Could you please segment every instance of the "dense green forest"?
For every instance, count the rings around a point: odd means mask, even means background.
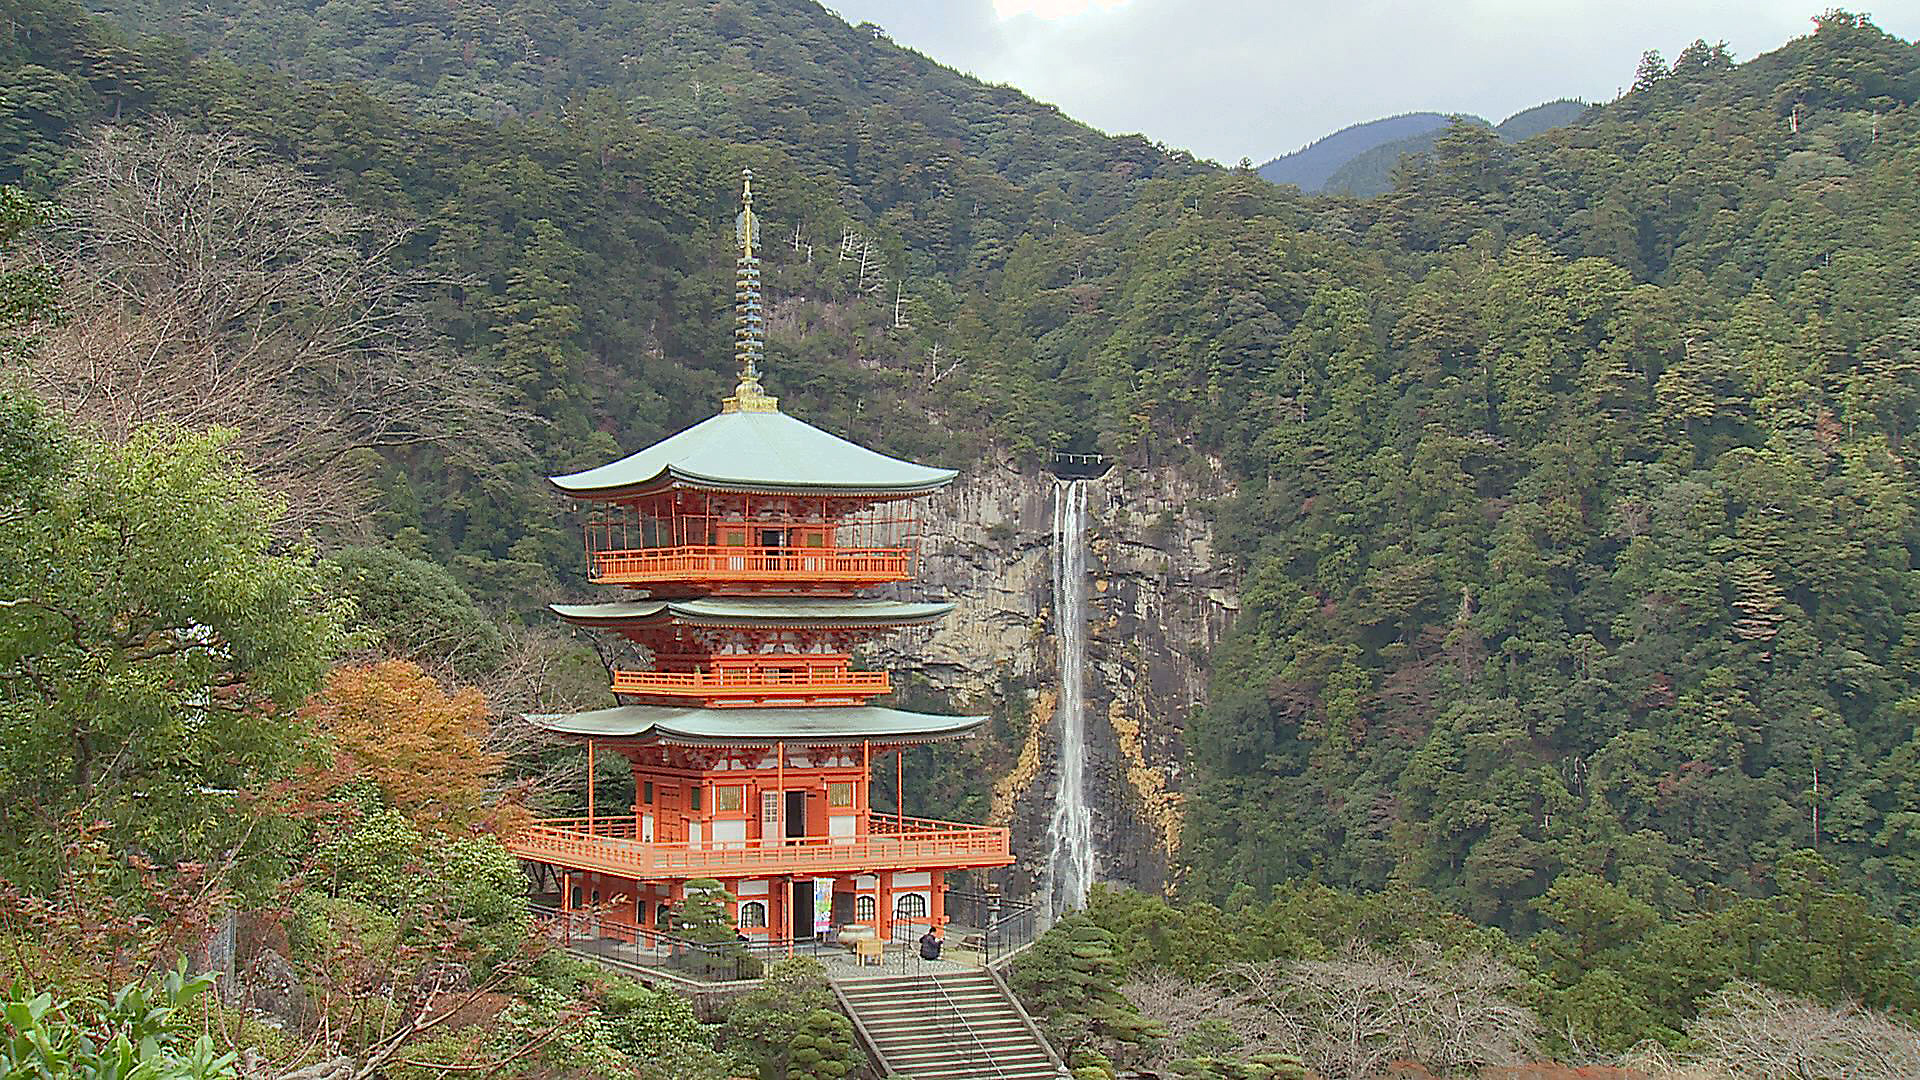
[[[60,589],[40,616],[0,608],[6,805],[117,808],[77,849],[47,814],[9,823],[0,875],[30,896],[66,879],[62,851],[164,867],[193,860],[186,837],[226,837],[219,794],[286,777],[304,753],[245,724],[163,731],[178,801],[153,814],[148,773],[93,780],[93,744],[144,732],[202,686],[248,683],[248,708],[290,722],[330,664],[380,650],[485,689],[493,711],[589,691],[594,659],[562,641],[529,648],[520,618],[574,585],[576,543],[538,477],[642,445],[709,411],[728,380],[729,242],[740,167],[753,167],[767,220],[772,387],[796,411],[877,447],[951,465],[1098,448],[1139,469],[1224,461],[1238,492],[1210,509],[1243,585],[1239,622],[1213,658],[1213,700],[1190,724],[1181,903],[1249,905],[1310,881],[1327,897],[1429,896],[1530,981],[1517,1000],[1603,1050],[1650,1038],[1681,1044],[1710,995],[1739,980],[1912,1016],[1916,1004],[1856,969],[1911,975],[1920,902],[1920,582],[1912,567],[1920,486],[1904,459],[1920,396],[1920,55],[1859,16],[1831,11],[1811,34],[1741,64],[1708,42],[1643,62],[1629,94],[1517,143],[1464,122],[1398,165],[1378,198],[1314,197],[1074,123],[1008,89],[982,86],[807,4],[104,4],[126,31],[61,0],[4,0],[0,19],[0,181],[12,184],[7,231],[5,508],[46,507],[3,580]],[[410,904],[399,854],[448,822],[414,820],[399,783],[348,792],[378,825],[260,827],[221,841],[234,887],[264,898],[320,828],[330,884],[304,895],[301,922],[392,920]],[[239,655],[187,658],[162,687],[99,584],[43,572],[114,530],[154,474],[177,481],[181,545],[221,553],[228,592],[205,598],[135,550],[132,607],[232,633]],[[303,292],[252,338],[244,412],[219,412],[206,385],[149,400],[87,392],[100,380],[153,393],[137,355],[185,369],[244,332],[213,297],[260,279],[156,278],[142,206],[201,208],[189,240]],[[468,851],[479,891],[430,927],[486,964],[500,941],[463,928],[511,922],[485,888],[496,849]],[[1867,952],[1772,954],[1764,947],[1814,894]],[[1752,946],[1681,989],[1640,936],[1675,955],[1727,937]],[[187,399],[248,441],[137,432]],[[564,1008],[579,973],[546,971],[525,1008]],[[287,443],[327,437],[324,471],[293,473]],[[620,1061],[646,1058],[645,1025],[623,1029]],[[124,865],[102,887],[136,893],[144,878]],[[84,706],[78,741],[46,732]],[[1592,1001],[1630,1005],[1606,1031]],[[107,679],[88,656],[131,665]]]

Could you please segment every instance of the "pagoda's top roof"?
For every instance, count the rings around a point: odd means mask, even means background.
[[[637,494],[676,483],[704,489],[747,492],[903,496],[927,493],[943,487],[957,475],[954,470],[927,467],[879,453],[776,411],[723,412],[621,460],[580,472],[551,478],[551,483],[569,494],[590,498]]]
[[[795,744],[840,744],[868,740],[897,744],[919,744],[951,740],[967,736],[987,718],[932,715],[873,706],[700,708],[659,705],[626,705],[579,713],[527,715],[528,720],[554,734],[579,738],[629,739],[637,742],[687,746],[765,745],[777,741]]]
[[[588,604],[553,604],[549,608],[561,618],[579,625],[614,626],[669,622],[706,626],[816,626],[883,627],[931,622],[953,610],[951,603],[911,603],[869,598],[775,598],[705,598],[685,600],[651,600]]]

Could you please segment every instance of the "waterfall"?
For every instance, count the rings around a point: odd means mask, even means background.
[[[1044,913],[1049,924],[1057,915],[1083,906],[1094,875],[1092,816],[1085,781],[1087,751],[1085,695],[1088,638],[1086,520],[1088,480],[1056,480],[1053,523],[1053,568],[1058,671],[1058,690],[1055,718],[1058,728],[1058,778],[1048,830],[1049,852],[1041,880]]]

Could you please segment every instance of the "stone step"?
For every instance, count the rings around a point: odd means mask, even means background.
[[[951,1022],[951,1014],[929,1013],[907,1016],[900,1015],[874,1016],[862,1010],[861,1019],[868,1030],[875,1038],[910,1037],[921,1032],[971,1029],[977,1036],[988,1031],[1004,1030],[1018,1033],[1023,1037],[1030,1037],[1016,1015],[1008,1013],[980,1014],[966,1014],[966,1028]]]
[[[853,999],[848,1000],[877,1015],[887,1014],[908,1015],[926,1012],[946,1012],[951,1010],[945,1001],[890,1001],[883,999]],[[971,1012],[989,1012],[1004,1013],[1018,1018],[1019,1014],[1003,1000],[994,998],[974,999],[954,998],[951,1007]]]
[[[961,972],[936,976],[863,977],[838,982],[838,988],[872,1045],[895,1074],[917,1080],[1055,1080],[1060,1074],[1048,1051],[1024,1021],[1024,1012],[985,972]]]

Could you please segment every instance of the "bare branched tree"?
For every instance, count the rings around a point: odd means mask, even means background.
[[[152,422],[232,428],[239,453],[290,505],[282,527],[294,533],[321,525],[353,530],[363,506],[363,451],[438,442],[457,455],[478,444],[496,456],[519,441],[497,377],[440,345],[423,315],[422,302],[438,283],[400,267],[395,256],[411,229],[357,208],[296,170],[272,162],[236,135],[197,133],[164,120],[148,128],[103,128],[84,148],[82,170],[67,190],[68,226],[52,256],[68,285],[73,317],[27,362],[37,390],[110,439]]]
[[[865,294],[875,294],[883,285],[883,280],[875,275],[879,265],[875,256],[874,242],[870,236],[862,240],[859,252],[859,260],[857,290]],[[869,277],[874,278],[869,284]]]
[[[1729,1074],[1766,1080],[1907,1080],[1920,1076],[1920,1032],[1883,1015],[1849,1004],[1827,1006],[1783,995],[1752,984],[1735,983],[1712,995],[1686,1030],[1708,1068],[1719,1068]]]
[[[926,356],[925,378],[927,387],[931,388],[958,370],[964,365],[967,358],[963,356],[954,360],[943,369],[940,364],[941,343],[935,342],[929,347]]]
[[[1218,982],[1194,982],[1165,972],[1147,972],[1134,977],[1120,989],[1141,1014],[1163,1024],[1169,1037],[1158,1041],[1146,1066],[1152,1070],[1168,1070],[1174,1060],[1187,1055],[1188,1039],[1209,1024],[1221,1025],[1237,1042],[1231,1053],[1244,1056],[1270,1052],[1285,1052],[1272,1018],[1263,1007],[1238,999]]]
[[[1485,953],[1446,958],[1429,945],[1391,956],[1358,947],[1333,960],[1239,964],[1224,970],[1220,982],[1241,1005],[1258,1007],[1265,1015],[1270,1031],[1258,1046],[1295,1054],[1311,1069],[1330,1080],[1374,1076],[1395,1060],[1412,1060],[1439,1071],[1524,1063],[1536,1046],[1538,1023],[1533,1013],[1506,996],[1520,981],[1515,970]]]

